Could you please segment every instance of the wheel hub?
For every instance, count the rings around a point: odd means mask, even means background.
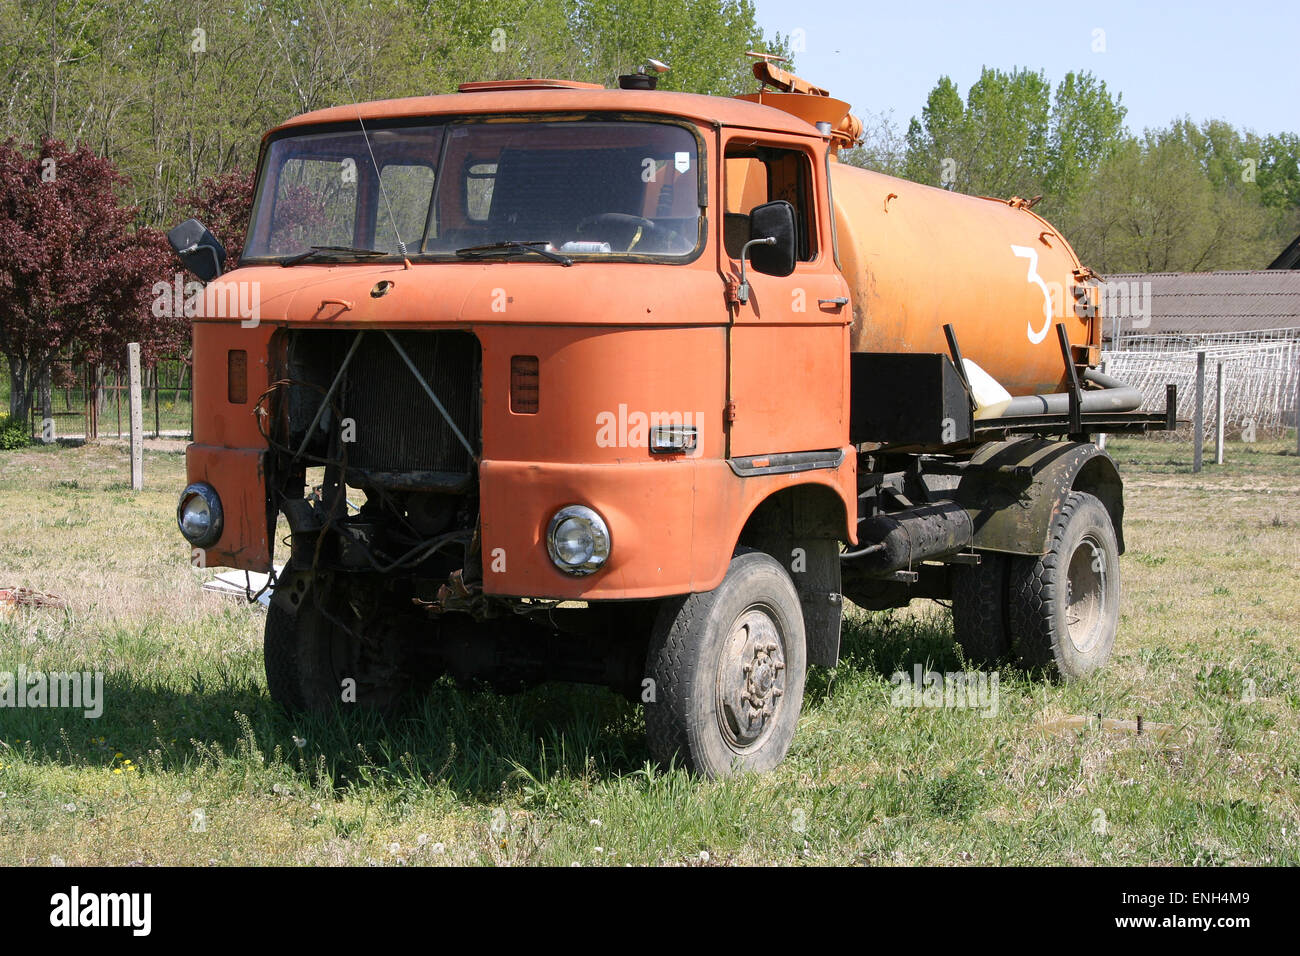
[[[1104,620],[1106,583],[1109,570],[1106,566],[1105,552],[1097,541],[1088,536],[1082,539],[1071,557],[1067,571],[1066,619],[1068,637],[1080,653],[1088,653],[1101,637],[1100,622]]]
[[[770,614],[764,608],[751,608],[739,616],[727,641],[718,677],[719,722],[724,735],[738,750],[756,746],[769,730],[785,692],[785,668],[783,636]]]

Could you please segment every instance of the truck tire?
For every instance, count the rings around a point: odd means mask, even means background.
[[[1027,668],[1054,671],[1067,680],[1081,678],[1101,668],[1111,656],[1118,624],[1120,584],[1117,538],[1108,512],[1099,499],[1085,492],[1071,492],[1052,525],[1049,550],[1039,558],[1012,558],[1010,573],[1010,624],[1017,656]]]
[[[977,667],[995,667],[1012,655],[1008,616],[1008,558],[1003,554],[983,553],[979,565],[953,565],[951,569],[953,626],[955,639],[969,663]]]
[[[650,700],[645,703],[647,738],[652,755],[665,766],[674,759],[692,771],[714,778],[740,771],[762,772],[773,768],[785,757],[794,736],[802,703],[806,670],[805,634],[799,595],[784,568],[767,553],[746,552],[733,558],[723,581],[715,590],[664,601],[656,618],[647,655]]]
[[[388,711],[407,689],[409,682],[400,662],[379,653],[341,625],[344,620],[356,632],[361,633],[362,623],[349,615],[344,602],[333,600],[328,614],[313,600],[309,590],[294,615],[272,600],[264,630],[264,660],[268,689],[273,700],[291,714],[331,710],[340,705],[354,705]]]

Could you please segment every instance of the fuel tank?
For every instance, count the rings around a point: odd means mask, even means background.
[[[852,290],[853,322],[850,348],[858,352],[949,352],[943,326],[952,323],[963,356],[977,363],[1015,396],[1061,391],[1068,379],[1055,324],[1065,324],[1077,368],[1098,362],[1102,324],[1096,294],[1069,243],[1023,200],[978,198],[907,181],[834,161],[830,163],[838,254],[842,271]]]

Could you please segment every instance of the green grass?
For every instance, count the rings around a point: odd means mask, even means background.
[[[68,608],[0,615],[0,669],[104,670],[105,715],[90,721],[71,711],[0,709],[0,863],[177,864],[663,864],[839,864],[1295,864],[1300,861],[1300,607],[1294,592],[1300,572],[1300,464],[1291,442],[1229,447],[1228,464],[1192,475],[1187,445],[1130,441],[1110,445],[1128,483],[1123,618],[1112,665],[1098,678],[1066,686],[1002,670],[998,712],[892,707],[890,675],[918,663],[943,671],[963,668],[945,608],[918,600],[909,610],[849,616],[840,667],[811,672],[804,714],[789,759],[773,774],[709,782],[649,765],[639,708],[601,690],[551,684],[514,697],[463,691],[444,681],[406,713],[384,720],[362,713],[290,721],[267,698],[260,657],[261,609],[202,591],[174,525],[174,495],[184,481],[180,454],[148,452],[145,492],[129,491],[125,452],[108,446],[45,448],[0,454],[0,586],[21,585],[59,594]],[[1084,731],[1058,737],[1042,727],[1055,717],[1095,714],[1174,725],[1167,738]]]

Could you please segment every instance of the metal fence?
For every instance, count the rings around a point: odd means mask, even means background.
[[[1217,427],[1216,406],[1217,375],[1221,366],[1224,379],[1224,430],[1234,434],[1245,431],[1261,436],[1277,436],[1297,423],[1297,407],[1300,403],[1300,329],[1246,333],[1220,333],[1197,336],[1125,336],[1122,350],[1102,353],[1107,373],[1141,391],[1147,407],[1163,407],[1166,383],[1178,386],[1179,401],[1178,418],[1190,420],[1195,416],[1197,361],[1198,352],[1205,352],[1205,430],[1211,435]]]
[[[48,408],[44,407],[39,393],[33,404],[30,420],[31,435],[38,440],[115,438],[129,437],[130,419],[127,369],[63,362],[52,373]],[[142,370],[143,425],[146,437],[186,439],[192,435],[192,375],[188,364],[183,358],[168,358]],[[0,358],[0,414],[7,412],[9,382],[7,365]]]

